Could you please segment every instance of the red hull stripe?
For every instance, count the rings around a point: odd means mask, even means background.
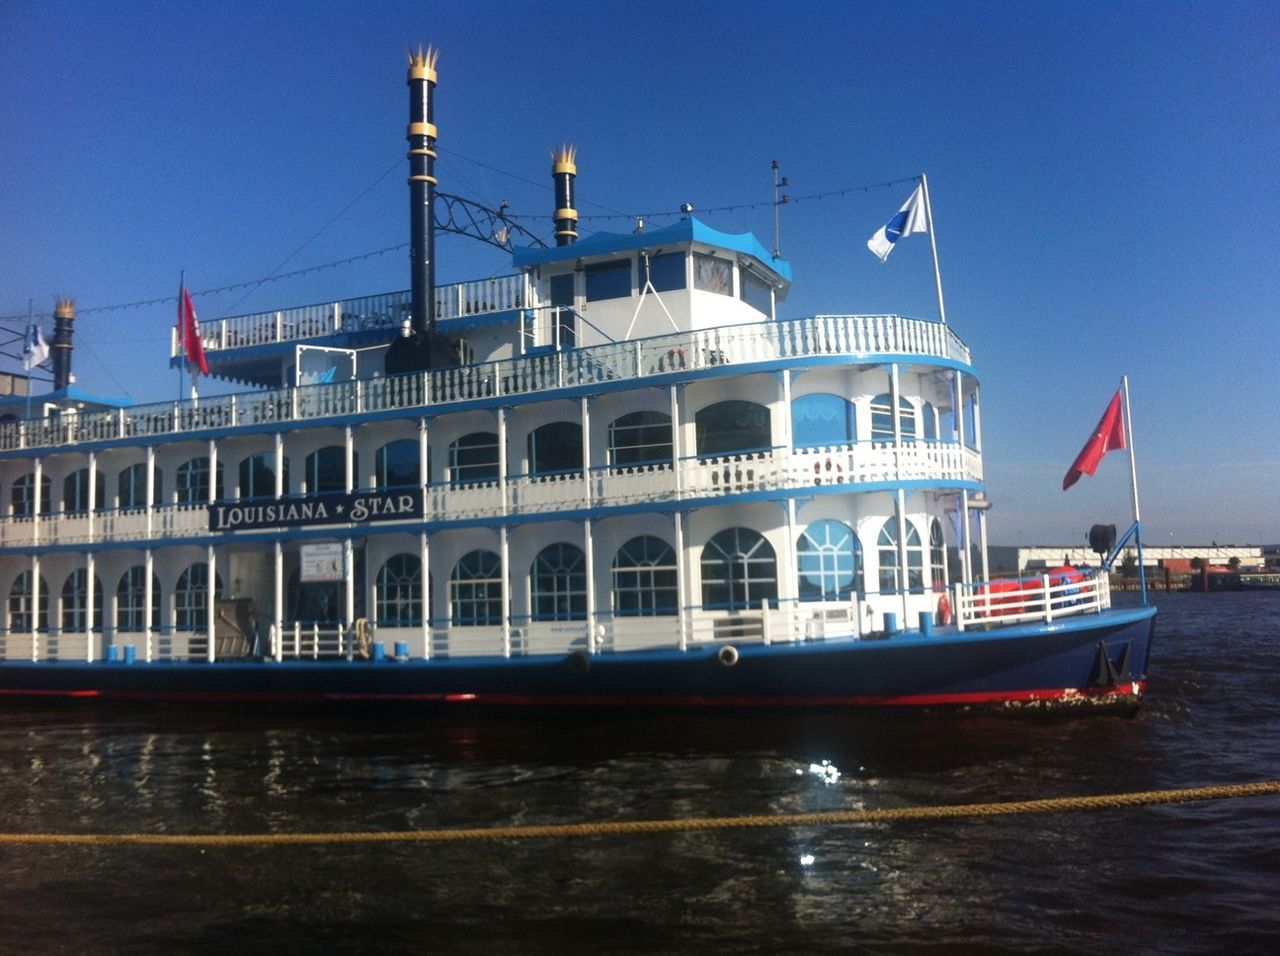
[[[325,701],[433,703],[465,703],[506,706],[599,706],[740,708],[745,707],[897,707],[908,708],[968,706],[1011,703],[1032,704],[1070,704],[1076,702],[1137,702],[1146,691],[1145,680],[1104,687],[878,696],[781,696],[717,697],[670,695],[657,696],[527,695],[471,693],[296,693],[194,692],[117,692],[94,689],[49,690],[0,689],[0,697],[42,697],[240,703],[299,703]]]

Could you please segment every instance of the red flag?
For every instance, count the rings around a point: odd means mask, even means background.
[[[1121,405],[1121,391],[1117,390],[1092,435],[1083,448],[1064,477],[1062,486],[1064,491],[1073,485],[1082,474],[1093,476],[1102,457],[1110,450],[1126,448],[1125,431]]]
[[[178,330],[188,362],[206,376],[208,367],[199,330],[198,319],[191,295],[184,282],[180,292],[178,308]]]

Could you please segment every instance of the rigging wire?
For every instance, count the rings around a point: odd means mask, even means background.
[[[402,159],[397,157],[396,162],[346,206],[277,266],[273,274],[260,278],[192,291],[193,295],[208,296],[222,294],[242,289],[249,289],[236,303],[242,302],[253,290],[264,284],[286,280],[332,268],[344,266],[408,248],[410,243],[403,243],[364,253],[283,273],[278,271],[339,219],[399,166]],[[913,176],[870,184],[851,186],[787,198],[787,204],[797,204],[803,201],[821,201],[916,181],[919,177]],[[175,294],[117,304],[78,309],[76,314],[83,315],[140,308],[176,302]],[[637,213],[612,212],[607,214],[582,215],[579,220],[653,219],[683,215],[678,211],[660,211]],[[700,208],[701,213],[729,212],[773,207],[773,200]],[[448,150],[442,150],[466,161],[545,189],[550,187]],[[0,315],[0,321],[27,320],[26,313]],[[536,215],[510,213],[505,214],[513,220],[543,218]],[[229,313],[233,306],[223,312],[223,317]],[[602,204],[592,203],[606,209],[610,208]]]

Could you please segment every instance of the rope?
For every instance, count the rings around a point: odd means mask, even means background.
[[[221,847],[256,845],[314,845],[396,843],[435,843],[647,834],[768,827],[805,827],[886,822],[913,822],[947,819],[1081,811],[1174,804],[1280,793],[1280,779],[1249,784],[1041,799],[1026,801],[847,811],[830,811],[791,814],[585,823],[573,824],[369,832],[230,834],[99,833],[95,834],[53,833],[0,833],[0,845],[151,845]]]

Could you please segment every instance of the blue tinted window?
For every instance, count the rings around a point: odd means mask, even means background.
[[[842,397],[831,394],[812,394],[795,399],[792,404],[793,447],[798,449],[839,446],[855,441],[855,428],[852,404]]]
[[[588,267],[585,271],[585,297],[587,301],[596,301],[630,296],[631,292],[631,262],[627,259]]]
[[[650,257],[649,261],[650,277],[654,291],[661,292],[682,289],[686,288],[686,273],[685,262],[686,258],[684,253],[669,253]]]
[[[769,410],[763,406],[748,401],[732,400],[708,406],[695,415],[696,427],[697,454],[704,456],[746,451],[767,449],[772,446]]]

